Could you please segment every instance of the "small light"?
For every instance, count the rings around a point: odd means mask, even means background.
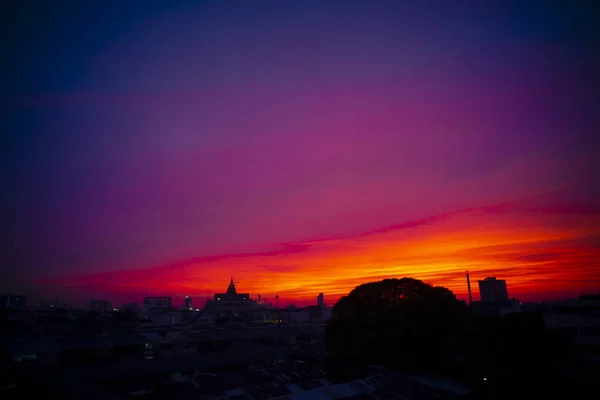
[[[487,378],[485,377],[482,379],[485,381],[487,381]]]

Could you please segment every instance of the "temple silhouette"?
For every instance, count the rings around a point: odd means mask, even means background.
[[[229,283],[229,284],[225,293],[216,293],[212,299],[207,300],[204,310],[212,312],[217,314],[234,312],[235,313],[251,310],[256,308],[258,304],[256,300],[251,299],[249,293],[238,293],[232,276]]]

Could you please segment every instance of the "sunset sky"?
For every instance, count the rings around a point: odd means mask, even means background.
[[[38,7],[15,7],[0,12],[9,40],[0,44],[6,62],[0,63],[2,112],[1,173],[3,185],[0,292],[28,293],[33,299],[56,298],[78,305],[93,299],[107,299],[116,304],[142,300],[146,279],[150,295],[170,295],[181,305],[185,294],[201,299],[225,289],[232,275],[242,291],[272,299],[279,293],[281,303],[312,304],[321,291],[329,304],[361,283],[392,277],[413,277],[450,288],[459,298],[466,299],[465,270],[476,280],[491,276],[507,280],[510,296],[523,300],[562,298],[600,290],[600,91],[600,29],[592,13],[574,2],[311,1],[216,1],[199,2],[109,1],[93,6],[78,2],[38,2]]]

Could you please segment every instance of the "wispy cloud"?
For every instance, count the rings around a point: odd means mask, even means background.
[[[359,234],[329,237],[278,245],[272,250],[195,257],[151,268],[84,275],[56,281],[40,280],[41,285],[55,284],[98,291],[140,292],[146,281],[152,291],[184,293],[206,296],[224,287],[229,276],[234,275],[244,290],[269,296],[278,293],[282,299],[301,300],[312,299],[316,293],[325,292],[331,300],[337,298],[361,283],[392,277],[411,276],[452,289],[460,296],[466,296],[464,271],[469,270],[475,279],[494,274],[507,280],[512,295],[533,298],[565,293],[565,287],[571,293],[600,288],[600,244],[592,238],[599,236],[600,216],[595,207],[568,204],[550,207],[536,207],[531,199],[445,213],[389,226]]]

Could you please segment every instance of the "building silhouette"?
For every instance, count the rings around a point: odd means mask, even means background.
[[[56,300],[44,300],[40,301],[40,309],[56,309],[60,307],[59,300],[57,297]]]
[[[317,297],[317,306],[320,307],[325,307],[324,296],[324,294],[323,293],[319,293],[319,295]]]
[[[210,299],[205,303],[204,311],[212,312],[218,315],[225,313],[237,313],[256,308],[257,302],[251,299],[249,293],[238,293],[232,277],[225,293],[219,293],[215,294],[212,300]]]
[[[91,300],[89,303],[89,310],[92,311],[101,312],[99,313],[104,313],[112,311],[112,306],[110,302],[106,300]]]
[[[124,304],[118,309],[121,311],[128,311],[138,313],[140,310],[137,302],[132,302],[134,303]]]
[[[22,295],[8,294],[0,297],[0,307],[4,309],[21,310],[26,310],[28,306],[28,295]]]
[[[224,301],[222,300],[231,301],[243,301],[247,300],[251,297],[248,293],[244,293],[238,294],[232,277],[231,276],[230,282],[227,289],[225,293],[215,294],[214,299],[216,301]]]
[[[478,281],[481,301],[485,303],[490,303],[505,302],[509,301],[509,298],[507,290],[506,281],[504,280],[497,280],[496,277],[489,277],[482,280]]]
[[[185,299],[184,308],[187,309],[191,309],[192,307],[192,298],[190,296],[186,296]]]
[[[172,298],[164,296],[146,296],[142,305],[142,310],[143,308],[144,313],[152,313],[163,312],[168,310],[172,308]]]

